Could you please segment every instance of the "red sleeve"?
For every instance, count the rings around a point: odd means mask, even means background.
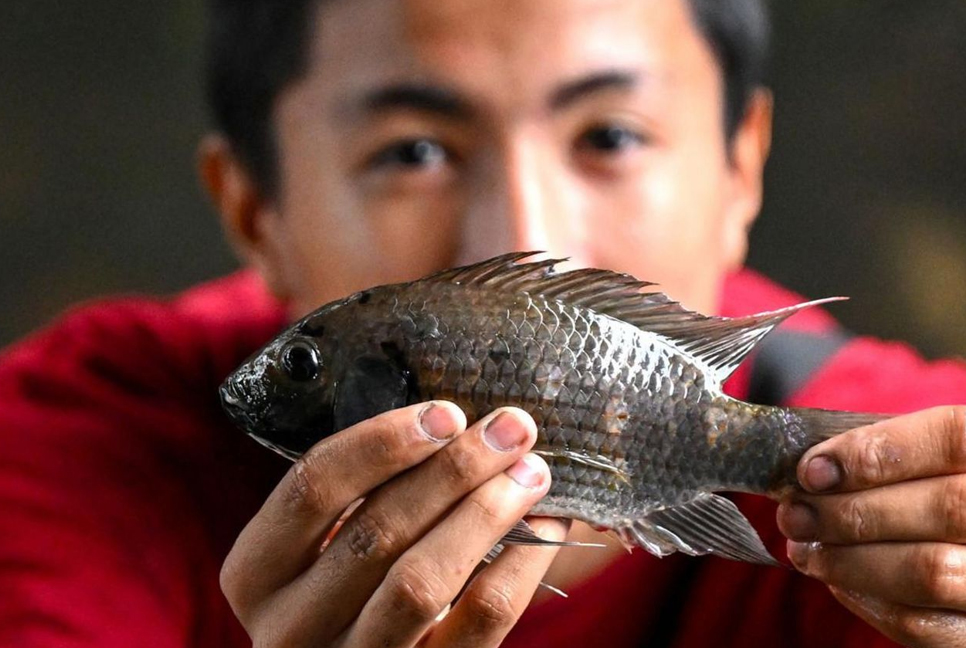
[[[840,351],[790,400],[789,405],[888,413],[907,413],[942,405],[966,404],[966,362],[959,360],[928,361],[907,344],[862,337],[854,340]]]
[[[68,317],[61,324],[7,351],[0,365],[0,593],[0,646],[226,646],[250,644],[218,590],[217,573],[234,537],[277,478],[279,465],[263,463],[267,453],[249,453],[241,434],[224,428],[216,413],[217,363],[197,349],[202,336],[179,321],[175,309],[162,303],[129,301],[92,307]]]

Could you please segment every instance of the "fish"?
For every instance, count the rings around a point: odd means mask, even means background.
[[[323,438],[383,412],[422,401],[446,399],[461,407],[470,424],[500,407],[515,406],[531,414],[539,431],[532,451],[547,461],[553,479],[549,490],[529,514],[575,519],[616,535],[627,548],[639,547],[659,557],[678,552],[695,556],[708,554],[763,565],[779,565],[748,520],[722,492],[740,492],[777,497],[797,487],[796,466],[808,448],[839,433],[881,420],[885,415],[753,404],[726,396],[721,385],[764,337],[780,323],[804,309],[844,299],[835,297],[735,319],[697,314],[632,275],[594,268],[557,271],[562,259],[535,260],[536,252],[517,252],[436,273],[415,281],[370,288],[324,305],[291,325],[233,372],[220,387],[221,403],[231,419],[256,440],[293,461]],[[521,520],[491,553],[496,556],[503,544],[574,544],[543,540]]]

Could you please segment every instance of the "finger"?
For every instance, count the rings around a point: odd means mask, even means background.
[[[551,563],[557,554],[559,547],[516,546],[507,546],[497,559],[474,578],[447,616],[434,630],[428,644],[428,648],[449,648],[498,646],[525,610]],[[556,518],[530,518],[529,522],[539,536],[550,540],[564,540],[570,523]]]
[[[843,494],[807,496],[797,494],[786,500],[778,508],[778,526],[788,538],[801,542],[817,541],[833,544],[854,544],[887,541],[936,541],[966,543],[966,474],[918,480]]]
[[[798,466],[798,478],[803,487],[811,492],[854,491],[919,478],[966,472],[966,407],[949,405],[891,419],[844,433],[812,448],[804,455]]]
[[[536,455],[528,454],[502,473],[495,476],[474,491],[444,520],[408,551],[395,563],[346,636],[348,645],[361,646],[406,645],[412,645],[428,630],[443,609],[450,604],[463,587],[475,567],[508,530],[547,492],[550,482],[549,470],[545,462]]]
[[[452,403],[435,402],[412,406],[385,413],[351,427],[320,442],[304,454],[287,473],[258,512],[241,533],[222,568],[220,585],[243,625],[256,605],[295,577],[315,561],[324,535],[351,503],[395,475],[417,464],[438,451],[466,428],[465,415]]]
[[[831,592],[846,608],[893,640],[911,648],[966,645],[966,615],[954,611],[920,608],[888,603],[880,599],[862,595],[858,593],[831,587]]]
[[[389,481],[371,494],[345,523],[316,562],[279,594],[284,600],[277,605],[285,611],[286,621],[314,639],[338,634],[353,620],[382,582],[393,563],[463,498],[489,479],[507,469],[531,447],[536,439],[536,427],[529,414],[514,408],[502,408],[481,420],[442,450],[414,469]]]
[[[966,547],[954,544],[938,543],[883,543],[847,546],[825,545],[818,543],[799,543],[788,541],[788,555],[796,569],[839,589],[859,592],[897,604],[919,607],[966,610]]]

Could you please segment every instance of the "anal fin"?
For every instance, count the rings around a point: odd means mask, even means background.
[[[705,555],[710,554],[751,563],[772,566],[783,565],[769,554],[757,533],[745,517],[729,499],[710,493],[703,493],[687,503],[653,512],[620,532],[644,548],[658,555],[665,555],[674,549],[690,555]]]

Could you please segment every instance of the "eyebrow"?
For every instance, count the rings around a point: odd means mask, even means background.
[[[475,112],[472,106],[456,92],[441,86],[424,83],[396,83],[377,88],[364,94],[356,104],[368,113],[382,113],[397,110],[412,110],[434,114],[453,119],[468,120],[474,116]],[[641,76],[633,71],[619,70],[606,70],[593,73],[562,84],[551,93],[548,104],[552,111],[559,111],[588,96],[604,91],[628,89],[638,85]]]
[[[445,88],[427,84],[401,83],[378,88],[364,96],[361,103],[368,112],[385,112],[397,109],[408,109],[436,114],[446,117],[463,120],[470,118],[473,113],[471,106],[454,92]]]
[[[622,90],[632,88],[639,83],[639,75],[631,71],[617,70],[608,70],[587,75],[566,83],[557,88],[550,96],[549,105],[552,110],[557,111],[567,107],[586,96],[605,91],[617,89]]]

